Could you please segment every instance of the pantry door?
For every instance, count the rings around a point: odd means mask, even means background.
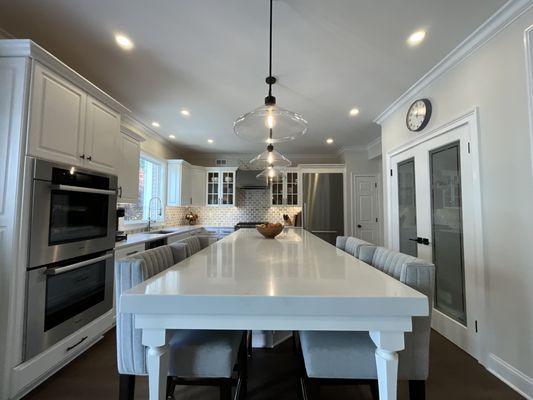
[[[389,160],[391,170],[389,180],[391,191],[390,205],[391,219],[390,223],[392,248],[434,263],[436,268],[435,277],[435,295],[433,301],[432,328],[478,359],[478,321],[481,311],[479,290],[484,288],[479,284],[476,245],[480,232],[476,232],[476,210],[475,181],[471,150],[470,125],[466,122],[444,131],[391,156]]]

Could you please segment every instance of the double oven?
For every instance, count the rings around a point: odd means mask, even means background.
[[[25,343],[25,359],[31,358],[110,310],[113,305],[113,274],[114,258],[113,254],[116,226],[117,177],[66,165],[35,159],[33,167],[29,259],[27,269],[27,289]]]

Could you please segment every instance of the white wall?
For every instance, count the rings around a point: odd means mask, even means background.
[[[529,132],[524,43],[524,30],[533,23],[533,9],[530,9],[460,64],[445,74],[420,93],[417,97],[427,97],[433,102],[433,115],[426,131],[442,125],[478,106],[479,111],[481,188],[482,192],[483,236],[485,253],[487,326],[479,328],[486,331],[488,339],[486,350],[521,372],[513,375],[516,379],[522,373],[522,390],[533,390],[533,264],[533,183]],[[415,136],[405,128],[406,104],[386,119],[382,125],[382,151],[384,159],[389,151],[410,140]]]
[[[346,214],[348,225],[345,229],[345,234],[353,236],[355,231],[352,223],[353,213],[352,207],[353,203],[352,195],[353,191],[352,184],[354,175],[376,175],[381,174],[382,166],[381,158],[379,156],[369,160],[368,155],[368,150],[363,150],[348,151],[344,151],[341,158],[343,163],[346,165],[346,185],[347,205]]]

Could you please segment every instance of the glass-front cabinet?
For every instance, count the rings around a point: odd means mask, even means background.
[[[224,168],[220,169],[207,169],[207,205],[224,205],[231,206],[235,205],[235,190],[236,186],[235,182],[236,168]]]
[[[271,205],[275,206],[282,205],[297,206],[300,204],[299,187],[299,173],[295,170],[287,169],[286,174],[281,177],[274,179],[271,183]]]

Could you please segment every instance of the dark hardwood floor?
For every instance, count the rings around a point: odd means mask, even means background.
[[[459,400],[463,399],[496,400],[509,400],[523,398],[487,371],[472,358],[438,334],[433,332],[431,346],[431,358],[430,375],[427,385],[427,398],[431,400]],[[114,399],[118,398],[118,379],[116,364],[114,331],[110,331],[101,342],[60,371],[26,396],[24,400],[81,400]],[[298,370],[298,362],[292,351],[291,341],[287,341],[273,350],[255,350],[249,365],[250,377],[248,399],[253,400],[296,400],[296,378]],[[321,399],[352,399],[371,400],[368,386],[329,386],[321,388]],[[198,387],[177,387],[176,392],[176,400],[218,400],[218,389]],[[136,399],[147,399],[147,378],[138,376],[136,386]],[[407,384],[400,381],[399,399],[407,399]]]

